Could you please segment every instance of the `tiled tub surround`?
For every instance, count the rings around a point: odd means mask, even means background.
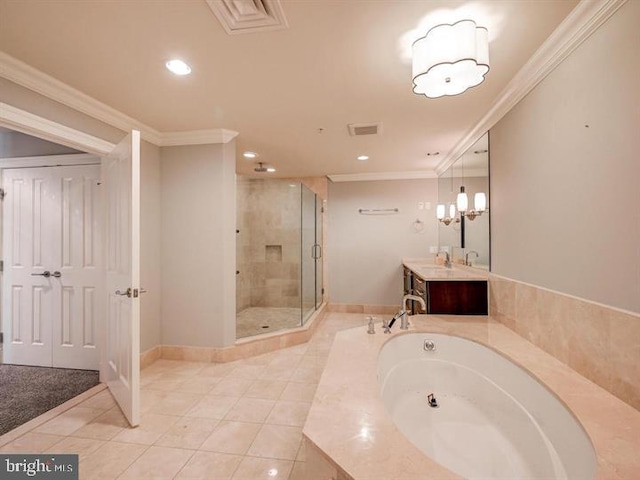
[[[379,350],[391,336],[382,334],[378,326],[376,335],[367,335],[364,326],[339,333],[336,337],[303,431],[307,441],[308,480],[324,478],[314,472],[332,475],[336,478],[403,480],[461,478],[424,455],[400,433],[385,410],[377,377]],[[525,369],[557,395],[583,426],[594,445],[598,462],[596,479],[625,480],[640,476],[640,412],[620,400],[499,323],[486,317],[443,317],[420,315],[411,317],[411,330],[450,334],[470,339],[494,349]],[[392,335],[402,334],[396,329]]]
[[[640,314],[626,312],[535,286],[490,274],[490,310],[494,318],[590,380],[636,408],[640,410]]]

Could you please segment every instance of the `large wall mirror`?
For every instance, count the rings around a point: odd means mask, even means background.
[[[439,177],[438,188],[438,218],[443,217],[439,223],[439,244],[441,249],[447,248],[454,262],[488,270],[490,266],[489,173],[489,135],[487,132],[476,142]],[[457,207],[457,196],[462,191],[467,194],[468,204],[466,211],[463,215]],[[486,205],[482,205],[483,193]]]

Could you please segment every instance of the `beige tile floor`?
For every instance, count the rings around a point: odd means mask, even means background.
[[[302,444],[302,429],[336,332],[342,329],[363,325],[364,315],[332,313],[325,320],[308,343],[252,358],[225,364],[200,363],[160,360],[143,370],[141,376],[141,425],[134,429],[130,428],[107,390],[101,392],[0,448],[2,452],[31,453],[78,453],[80,457],[80,479],[87,479],[236,479],[279,479],[300,480],[305,478],[305,453]]]

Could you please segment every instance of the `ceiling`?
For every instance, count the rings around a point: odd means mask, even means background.
[[[163,133],[222,128],[237,131],[237,172],[249,173],[258,160],[274,166],[278,177],[400,172],[431,173],[488,111],[517,72],[574,7],[578,0],[490,0],[473,2],[401,0],[313,0],[280,2],[288,25],[287,29],[229,35],[204,0],[109,0],[105,1],[33,0],[0,0],[0,48],[8,54]],[[469,17],[489,30],[491,68],[484,83],[459,96],[430,99],[412,93],[410,44],[436,22],[452,22]],[[349,136],[348,123],[382,122],[380,135]],[[164,63],[175,56],[183,59],[194,69],[190,76],[178,77],[165,70]],[[259,153],[258,159],[248,160],[241,156],[246,149]],[[357,161],[357,155],[369,155],[368,161]]]

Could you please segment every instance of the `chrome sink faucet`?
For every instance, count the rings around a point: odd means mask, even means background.
[[[474,251],[470,251],[465,254],[465,263],[463,263],[467,266],[471,266],[471,264],[469,261],[469,255],[474,253],[476,260],[479,256],[478,252]]]
[[[445,261],[444,265],[446,268],[450,268],[452,267],[450,257],[448,252],[444,251],[441,251],[437,253],[436,257],[440,256],[440,255],[442,252],[445,256]]]

